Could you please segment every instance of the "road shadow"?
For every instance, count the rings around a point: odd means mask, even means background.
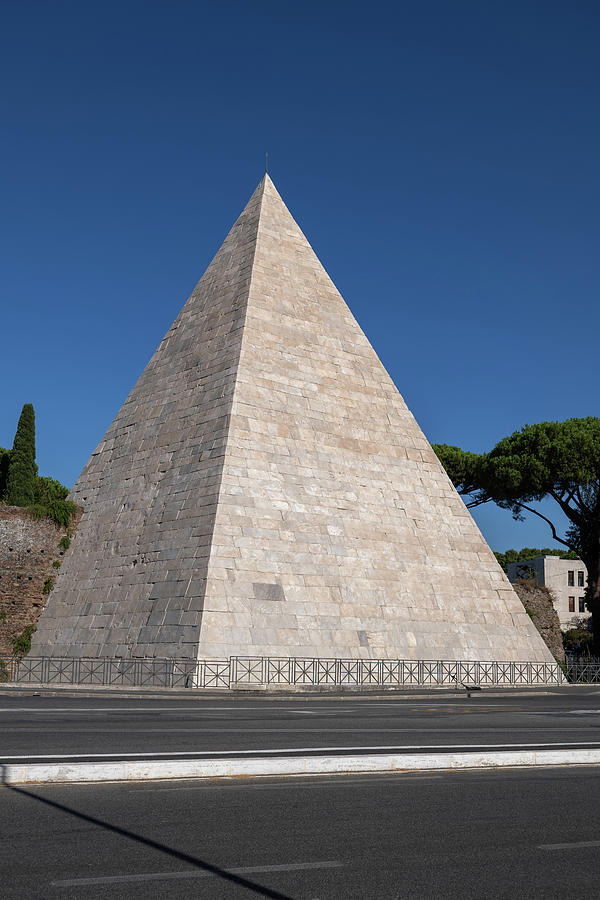
[[[58,802],[44,797],[32,791],[11,783],[8,779],[8,766],[0,765],[0,781],[6,789],[78,819],[160,852],[171,858],[187,864],[261,896],[275,900],[295,900],[291,896],[274,890],[226,870],[199,858],[183,852],[137,833],[106,821],[79,811]]]

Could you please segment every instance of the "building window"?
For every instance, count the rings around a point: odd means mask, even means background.
[[[583,588],[584,584],[584,572],[582,571],[578,571],[578,586]]]
[[[581,613],[585,612],[585,598],[581,597],[579,599],[579,612]]]
[[[568,572],[568,586],[574,586],[574,571],[570,570]]]
[[[575,598],[573,597],[569,597],[568,600],[569,608],[569,612],[574,612],[575,610]]]

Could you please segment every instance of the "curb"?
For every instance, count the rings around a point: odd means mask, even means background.
[[[248,778],[260,776],[292,776],[338,774],[412,772],[437,769],[483,769],[600,764],[600,750],[538,751],[520,751],[405,754],[272,758],[171,760],[101,763],[66,763],[15,765],[0,765],[0,782],[4,784],[87,783],[173,779],[191,779]]]
[[[465,689],[445,686],[433,687],[429,686],[399,687],[383,691],[380,687],[368,689],[355,689],[340,687],[322,692],[297,690],[292,692],[283,690],[262,691],[249,688],[239,689],[190,689],[108,686],[69,686],[65,685],[0,683],[0,695],[49,696],[64,696],[82,698],[109,696],[127,699],[164,699],[168,697],[174,699],[200,700],[246,699],[250,696],[268,700],[325,700],[338,699],[342,700],[371,699],[416,699],[465,698],[469,692]],[[600,685],[578,684],[563,684],[559,685],[488,686],[475,694],[480,698],[492,698],[516,696],[541,696],[590,688],[600,689]]]

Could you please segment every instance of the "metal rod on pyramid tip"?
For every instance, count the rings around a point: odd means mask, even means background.
[[[265,174],[268,174],[268,152],[266,153],[265,168]]]

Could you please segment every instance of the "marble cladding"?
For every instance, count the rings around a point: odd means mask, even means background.
[[[66,556],[56,585],[38,626],[32,648],[33,655],[76,656],[145,656],[194,658],[198,647],[207,570],[255,243],[261,192],[256,192],[153,356],[76,483],[70,497],[85,508],[76,540]]]
[[[32,655],[144,656],[217,659],[232,656],[553,661],[548,651],[398,391],[267,175],[132,391],[74,488],[73,498],[86,508],[79,531],[37,630]]]
[[[199,659],[229,655],[457,659],[551,660],[545,646],[400,394],[272,184],[268,181],[264,193],[207,579]]]

